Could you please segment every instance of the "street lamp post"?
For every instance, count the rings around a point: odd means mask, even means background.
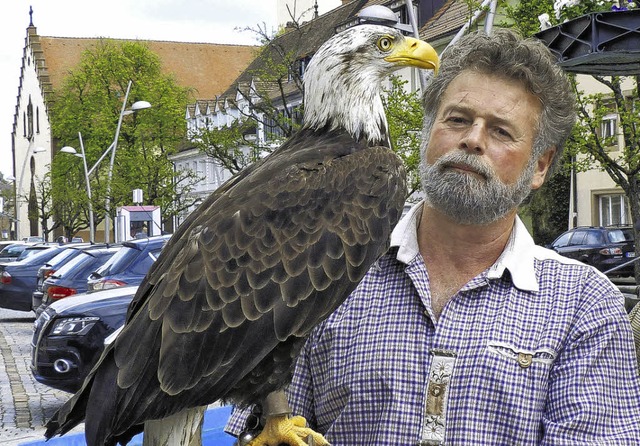
[[[126,106],[132,83],[130,79],[126,92],[118,122],[114,140],[111,147],[111,156],[107,179],[106,190],[105,213],[105,243],[109,243],[110,235],[110,225],[111,183],[113,170],[119,135],[123,118],[125,115],[133,113],[137,111],[151,107],[151,103],[144,101],[138,101],[131,105],[131,109],[127,110]]]
[[[87,164],[81,132],[78,134],[82,153],[78,154],[74,147],[66,146],[60,149],[60,152],[73,154],[79,157],[83,158],[83,162],[86,186],[89,203],[90,235],[90,241],[94,243],[95,235],[95,231],[93,215],[92,197],[91,193],[90,176],[97,167],[106,156],[111,153],[110,162],[107,179],[105,209],[105,243],[109,243],[110,239],[110,214],[109,216],[111,199],[110,195],[111,189],[111,182],[118,140],[122,122],[124,116],[131,114],[143,109],[150,108],[151,104],[146,101],[138,101],[132,104],[131,109],[126,109],[127,103],[132,81],[129,81],[118,122],[114,140],[111,144],[100,157],[91,169],[87,169]]]
[[[82,158],[88,199],[89,224],[90,228],[90,234],[89,239],[90,243],[94,243],[95,239],[95,232],[93,212],[92,199],[91,187],[89,177],[89,173],[85,153],[81,132],[78,133],[81,151],[81,154],[78,154],[74,148],[69,146],[66,146],[60,149],[60,152],[73,154]],[[95,165],[92,169],[92,172],[95,167]],[[100,162],[101,160],[97,161]]]

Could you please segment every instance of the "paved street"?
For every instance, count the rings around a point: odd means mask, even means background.
[[[43,440],[44,426],[47,419],[69,398],[70,394],[50,388],[35,381],[30,371],[30,346],[34,317],[33,313],[0,309],[0,444],[4,446],[15,446],[37,440]]]

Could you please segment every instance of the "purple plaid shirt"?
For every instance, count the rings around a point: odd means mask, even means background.
[[[431,310],[428,274],[417,247],[416,228],[422,206],[414,207],[394,230],[390,251],[378,261],[345,303],[312,333],[298,361],[294,378],[288,392],[294,413],[306,417],[311,427],[326,435],[333,446],[362,445],[586,445],[640,445],[640,387],[631,330],[619,291],[598,271],[535,245],[519,219],[507,247],[495,264],[463,287],[448,303],[436,323]],[[236,433],[242,416],[233,417],[228,428]]]

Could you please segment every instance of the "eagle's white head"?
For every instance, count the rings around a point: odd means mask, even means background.
[[[323,44],[313,57],[307,68],[304,77],[305,98],[304,109],[305,127],[318,129],[328,125],[332,129],[343,128],[356,139],[365,139],[369,141],[386,141],[387,123],[380,95],[384,79],[398,69],[407,66],[437,70],[439,65],[439,59],[434,49],[427,43],[404,35],[398,30],[385,26],[365,24],[352,27],[336,35]]]

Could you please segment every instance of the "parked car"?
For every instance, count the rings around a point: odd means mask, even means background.
[[[124,324],[128,306],[138,288],[134,286],[107,290],[89,294],[80,294],[53,303],[35,321],[32,342],[32,354],[31,371],[37,381],[54,388],[69,392],[76,392],[104,349],[105,338]]]
[[[52,258],[64,248],[59,246],[50,246],[48,249],[36,251],[34,254],[22,260],[4,264],[0,264],[0,307],[10,309],[22,311],[30,311],[32,308],[32,294],[36,287],[36,277],[38,269],[45,263]]]
[[[107,246],[102,246],[86,248],[82,250],[80,254],[63,266],[43,282],[43,299],[41,305],[35,310],[37,317],[54,301],[76,294],[80,294],[87,291],[87,280],[90,274],[103,264],[121,248],[120,244]]]
[[[88,291],[94,291],[130,285],[139,285],[152,265],[158,257],[162,249],[171,236],[169,235],[164,235],[153,237],[139,239],[123,242],[123,248],[104,264],[89,276],[88,285]]]
[[[591,226],[589,227],[577,227],[563,233],[552,243],[551,248],[560,254],[567,257],[572,258],[593,266],[602,272],[606,272],[633,259],[635,255],[635,246],[633,238],[633,228],[629,226],[617,226],[599,227]],[[625,266],[608,274],[612,276],[627,276],[633,274],[634,264],[632,262]]]
[[[3,263],[16,261],[19,256],[22,252],[28,245],[23,242],[14,242],[6,246],[0,252],[0,263]]]
[[[67,245],[56,255],[39,268],[36,275],[36,287],[32,295],[32,308],[35,312],[42,303],[43,295],[43,284],[46,279],[67,263],[80,254],[83,249],[87,249],[93,246],[98,246],[89,244],[90,243],[82,244],[78,243],[73,245]]]

